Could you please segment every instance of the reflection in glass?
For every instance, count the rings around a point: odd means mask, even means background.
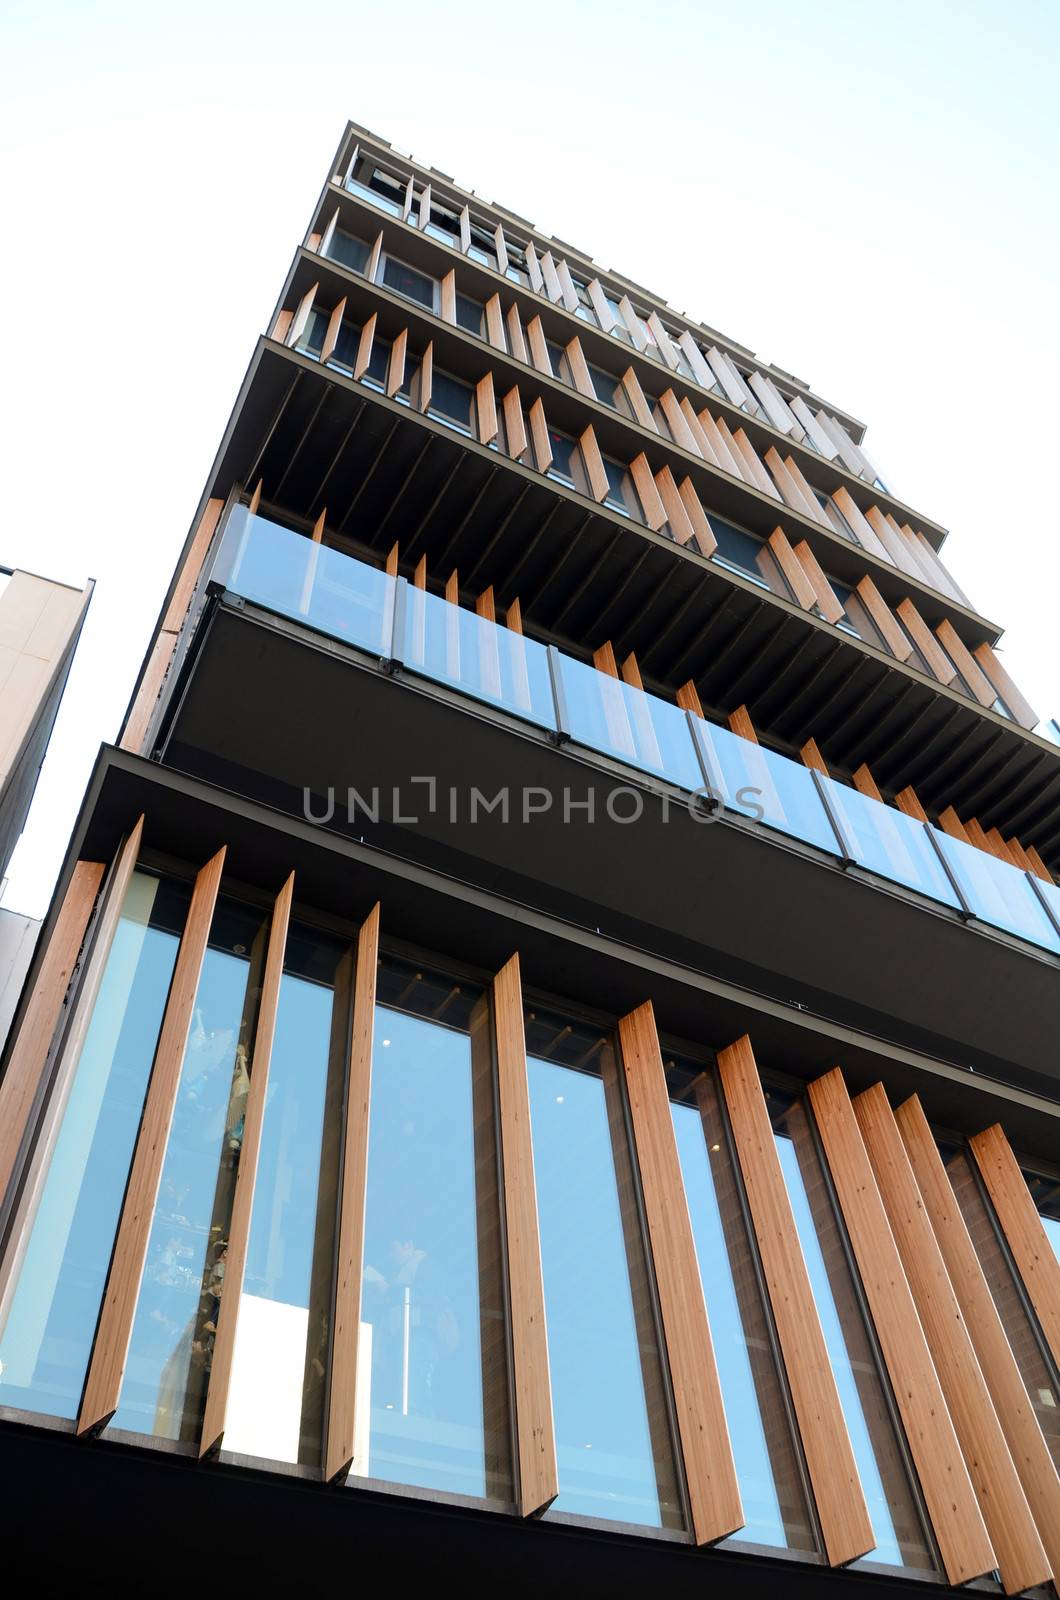
[[[77,1414],[146,1091],[188,901],[187,889],[137,870],[132,876],[84,1041],[58,1125],[34,1216],[23,1220],[24,1254],[12,1286],[0,1347],[0,1403],[69,1419]]]
[[[719,790],[726,805],[770,827],[814,845],[837,856],[839,845],[809,769],[722,727],[699,719],[696,727],[701,734],[713,787]]]
[[[936,831],[936,838],[975,916],[990,924],[1060,954],[1060,938],[1024,873],[973,845]]]
[[[713,1074],[698,1067],[667,1061],[673,1122],[745,1518],[737,1539],[811,1553],[817,1547],[780,1374],[774,1357],[769,1317],[758,1278]]]
[[[946,1160],[948,1176],[1035,1414],[1059,1472],[1060,1468],[1060,1391],[1032,1312],[1028,1309],[996,1227],[990,1207],[968,1156],[961,1150]]]
[[[572,737],[581,743],[614,756],[618,760],[661,775],[692,793],[704,784],[684,712],[676,706],[582,662],[563,656],[560,664]]]
[[[492,702],[520,717],[546,727],[555,727],[554,707],[546,646],[430,592],[410,585],[406,593],[407,610],[404,638],[399,648],[406,666],[440,682],[448,683],[481,700]]]
[[[510,1501],[512,1497],[505,1306],[496,1161],[491,1047],[486,1002],[477,991],[384,957],[379,969],[372,1075],[358,1384],[370,1427],[358,1443],[352,1473],[423,1488]]]
[[[253,1036],[268,929],[260,911],[223,900],[217,903],[197,990],[153,1216],[119,1403],[111,1427],[171,1439],[198,1440],[227,1255],[227,1232],[243,1134]]]
[[[269,1071],[245,1272],[233,1356],[223,1448],[261,1458],[319,1465],[322,1448],[339,1157],[348,1038],[353,951],[343,942],[293,922],[288,933]]]
[[[852,788],[838,783],[828,777],[821,779],[850,841],[855,860],[861,865],[895,882],[903,884],[954,908],[959,908],[959,901],[932,845],[927,829],[923,823]]]
[[[772,1090],[767,1095],[780,1161],[825,1340],[876,1541],[868,1560],[929,1571],[935,1565],[900,1450],[838,1224],[805,1109]]]
[[[684,1526],[659,1345],[628,1144],[624,1106],[613,1049],[607,1037],[542,1013],[527,1011],[526,1028],[532,1128],[560,1491],[554,1509],[597,1518],[676,1529]]]

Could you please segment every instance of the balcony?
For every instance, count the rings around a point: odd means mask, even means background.
[[[722,727],[420,588],[237,506],[228,521],[213,571],[214,582],[242,599],[386,662],[391,670],[412,674],[498,709],[557,744],[568,742],[666,783],[696,806],[725,810],[888,884],[910,891],[960,921],[984,924],[1060,958],[1060,889]]]

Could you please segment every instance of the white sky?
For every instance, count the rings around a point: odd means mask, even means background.
[[[5,907],[42,915],[100,742],[114,739],[178,552],[257,336],[265,327],[348,116],[571,242],[800,377],[869,424],[866,447],[902,500],[953,530],[943,556],[981,611],[1005,627],[1005,662],[1043,719],[1060,714],[1054,382],[1060,358],[1057,317],[1060,19],[1058,0],[715,0],[515,5],[198,0],[0,0],[1,302],[4,308],[0,426],[4,492],[0,562],[79,584],[92,575],[99,582],[29,824],[12,864]]]

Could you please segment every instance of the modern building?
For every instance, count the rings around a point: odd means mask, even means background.
[[[94,588],[91,580],[81,590],[22,570],[0,567],[0,900],[4,894],[8,865],[24,828]],[[3,1044],[31,960],[40,926],[39,920],[0,906],[0,1050]]]
[[[232,1589],[362,1580],[551,1592],[872,1596],[970,1584],[983,1593],[1043,1591],[1060,1568],[1060,888],[1060,756],[1006,670],[998,632],[946,570],[942,528],[907,506],[871,463],[860,421],[742,346],[351,123],[242,386],[179,562],[117,747],[101,751],[15,1023],[0,1094],[2,1447],[9,1523],[73,1570]]]

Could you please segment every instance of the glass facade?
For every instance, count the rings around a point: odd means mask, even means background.
[[[611,1040],[598,1032],[533,1008],[525,1016],[531,1115],[559,1481],[555,1510],[591,1517],[673,1529],[685,1526],[649,1273],[641,1228],[622,1089]]]
[[[257,1457],[313,1465],[321,1461],[341,1129],[354,951],[348,943],[295,922],[289,929],[276,1018],[246,1260],[229,1388],[224,1448]]]
[[[364,1426],[354,1459],[353,1474],[433,1490],[511,1502],[512,1482],[505,1297],[494,1119],[493,1069],[486,1001],[473,985],[428,973],[395,959],[383,958],[379,968],[372,1071],[358,1384]]]
[[[37,1201],[19,1225],[24,1245],[13,1278],[0,1338],[0,1404],[65,1418],[77,1416],[148,1083],[189,898],[187,888],[139,870],[132,875],[78,1060],[68,1064],[68,1094],[56,1113]]]
[[[883,1379],[869,1335],[854,1276],[806,1107],[775,1091],[766,1092],[779,1158],[860,1479],[877,1544],[866,1560],[929,1572],[936,1565],[900,1446]]]
[[[161,1175],[119,1403],[111,1427],[172,1439],[198,1441],[227,1255],[229,1221],[240,1154],[268,925],[261,911],[222,899],[216,906],[198,986]]]
[[[670,1060],[666,1065],[674,1129],[746,1523],[736,1537],[740,1540],[807,1553],[818,1548],[785,1388],[775,1353],[772,1325],[745,1216],[719,1090],[712,1070]]]

